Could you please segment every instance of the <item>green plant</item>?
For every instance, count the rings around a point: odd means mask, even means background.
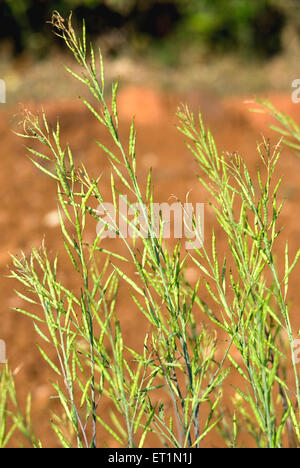
[[[17,399],[13,373],[5,366],[0,375],[0,448],[6,448],[17,429],[33,449],[34,448],[41,447],[40,443],[36,438],[32,429],[30,416],[31,408],[31,399],[28,394],[26,412],[26,417],[24,417],[21,410]]]
[[[150,170],[146,186],[140,183],[137,174],[138,159],[135,152],[136,132],[132,122],[128,145],[122,142],[119,135],[117,104],[117,84],[113,85],[111,103],[106,99],[102,53],[87,45],[84,24],[81,38],[76,34],[71,23],[54,12],[52,23],[57,35],[62,38],[82,68],[81,76],[67,69],[73,77],[89,88],[92,99],[82,101],[111,136],[115,150],[96,142],[111,165],[111,200],[118,213],[117,196],[128,195],[140,208],[147,235],[143,235],[135,220],[125,220],[135,236],[130,241],[122,235],[113,218],[108,219],[91,244],[86,241],[85,235],[89,219],[100,220],[96,205],[104,205],[101,176],[91,177],[84,165],[75,167],[71,146],[61,147],[60,124],[51,129],[44,112],[40,118],[26,111],[22,124],[24,131],[21,136],[31,143],[27,147],[32,163],[56,183],[63,243],[74,269],[74,287],[68,288],[60,279],[59,257],[51,258],[44,245],[29,256],[13,257],[12,277],[20,281],[29,292],[21,297],[30,304],[27,310],[16,309],[29,316],[41,341],[46,343],[39,349],[56,377],[53,386],[68,424],[67,429],[59,416],[52,418],[52,426],[63,447],[97,447],[99,429],[105,428],[120,446],[143,447],[150,436],[166,447],[200,447],[203,439],[217,429],[230,447],[238,447],[243,425],[259,447],[283,447],[285,433],[289,436],[289,445],[299,445],[300,435],[299,421],[300,401],[298,376],[293,348],[293,334],[287,305],[288,279],[299,257],[290,263],[287,246],[285,254],[286,264],[284,276],[279,276],[273,253],[274,242],[280,231],[277,224],[282,205],[276,200],[280,182],[274,182],[274,173],[280,153],[279,145],[272,149],[265,140],[258,149],[264,171],[257,174],[257,189],[241,156],[219,153],[211,133],[205,128],[201,116],[196,120],[186,107],[178,111],[179,129],[187,139],[187,145],[197,160],[201,171],[200,183],[207,189],[218,222],[228,240],[229,250],[227,257],[218,253],[218,241],[214,233],[201,249],[183,254],[180,242],[173,248],[163,240],[164,220],[158,219],[160,235],[156,236],[153,210],[154,192]],[[150,327],[141,350],[129,348],[120,326],[117,297],[119,281],[126,281],[134,304]],[[227,375],[235,370],[240,374],[241,384],[236,390],[233,410],[225,417],[222,401],[222,387]],[[101,236],[108,227],[125,245],[129,255],[123,256],[102,247]],[[227,337],[227,345],[222,351],[223,357],[216,359],[217,338],[201,324],[201,314],[206,315]],[[199,279],[194,289],[185,278],[185,267],[192,260],[199,270]],[[110,422],[102,418],[100,408],[109,401],[114,407]],[[5,435],[6,400],[2,404],[2,440],[8,440]],[[201,297],[202,286],[208,291],[211,300],[206,304]],[[286,382],[285,374],[292,367],[294,382]],[[193,224],[200,240],[204,240],[197,228],[199,221],[194,215]],[[166,405],[160,396],[166,391],[171,405]],[[285,349],[282,333],[287,332],[289,349]],[[233,346],[238,350],[240,361],[233,357]],[[55,359],[50,358],[50,347],[55,349]],[[129,273],[131,267],[136,275]]]
[[[282,126],[279,126],[271,124],[270,128],[281,135],[282,141],[285,145],[293,149],[299,158],[300,154],[300,128],[298,124],[288,115],[284,113],[279,111],[275,107],[269,100],[257,99],[257,103],[261,106],[259,108],[251,110],[254,112],[263,113],[267,113]]]

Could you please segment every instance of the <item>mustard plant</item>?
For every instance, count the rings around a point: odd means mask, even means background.
[[[299,382],[293,344],[294,337],[287,301],[289,277],[299,257],[290,261],[287,246],[285,252],[285,273],[280,277],[274,255],[274,244],[281,231],[277,222],[283,205],[278,199],[279,183],[274,175],[281,150],[280,143],[272,149],[267,140],[257,147],[261,166],[254,181],[241,155],[220,153],[210,131],[204,125],[201,114],[196,118],[186,106],[178,110],[179,128],[199,166],[199,181],[206,189],[218,223],[228,241],[228,254],[218,249],[218,240],[214,232],[204,241],[197,216],[190,215],[201,246],[185,252],[180,241],[173,247],[163,239],[164,219],[153,219],[154,190],[151,169],[145,186],[137,176],[136,133],[134,121],[129,130],[129,142],[123,142],[120,137],[117,98],[118,83],[112,85],[111,99],[107,98],[102,52],[88,44],[84,22],[80,36],[74,31],[70,17],[66,21],[55,11],[51,22],[56,34],[63,40],[83,72],[67,71],[89,89],[92,98],[81,100],[111,137],[113,150],[97,140],[94,148],[111,163],[110,180],[91,176],[84,164],[75,165],[71,145],[62,146],[59,121],[53,129],[44,113],[39,117],[26,112],[22,122],[23,130],[20,134],[28,143],[26,147],[33,164],[56,184],[62,242],[74,270],[74,287],[67,286],[60,278],[60,257],[51,258],[44,244],[27,256],[13,257],[12,277],[20,281],[29,293],[21,297],[28,302],[28,308],[19,312],[29,316],[38,335],[40,352],[51,369],[54,391],[68,424],[67,429],[60,414],[52,417],[51,424],[63,447],[99,447],[99,435],[104,430],[120,445],[128,448],[149,446],[149,442],[175,448],[199,448],[208,434],[220,433],[228,447],[238,447],[242,429],[251,435],[257,447],[299,446],[300,437],[299,418]],[[103,184],[109,185],[115,212],[120,213],[116,198],[129,196],[138,207],[134,219],[124,221],[134,234],[130,241],[122,233],[112,216],[101,224],[93,242],[87,242],[85,236],[89,221],[102,222],[97,207],[104,207]],[[120,322],[118,303],[119,281],[127,283],[128,295],[149,327],[141,349],[127,346]],[[229,372],[238,372],[241,384],[234,389],[234,399],[228,413],[223,405],[224,387]],[[109,228],[126,248],[126,256],[103,246],[103,234]],[[0,439],[5,446],[12,434],[6,430],[4,419],[10,415],[4,398],[1,406]],[[202,323],[201,315],[205,315],[226,338],[224,347]],[[196,286],[189,284],[184,273],[189,262],[193,262],[199,274]],[[109,403],[114,407],[110,420],[104,418],[102,409]],[[203,301],[203,287],[210,296],[210,302]],[[293,382],[285,380],[289,369],[293,372]],[[137,217],[143,217],[143,230],[138,228]],[[25,428],[23,420],[16,418],[15,424]],[[50,357],[49,347],[53,347],[56,358]],[[221,357],[216,357],[217,345],[222,350]],[[32,445],[39,445],[32,435]],[[168,403],[162,396],[166,391]]]

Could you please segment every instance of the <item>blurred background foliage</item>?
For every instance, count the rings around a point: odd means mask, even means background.
[[[299,30],[297,19],[299,15],[299,0],[47,0],[0,0],[0,38],[13,44],[14,53],[18,54],[26,49],[41,55],[47,53],[51,41],[50,30],[46,23],[55,8],[64,16],[72,9],[75,21],[85,17],[91,36],[99,36],[114,33],[116,37],[110,44],[109,49],[112,54],[118,54],[122,46],[120,38],[126,39],[126,45],[131,44],[132,49],[140,53],[145,53],[151,49],[162,55],[163,60],[172,62],[188,45],[212,53],[222,53],[229,51],[242,56],[264,59],[278,54],[282,48],[282,38],[286,25],[294,24],[295,30]]]

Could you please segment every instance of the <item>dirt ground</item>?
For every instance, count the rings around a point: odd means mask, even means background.
[[[13,290],[19,286],[8,278],[9,252],[16,254],[21,250],[28,254],[32,246],[39,247],[44,237],[48,249],[54,251],[60,249],[59,234],[56,212],[56,187],[48,178],[37,170],[25,156],[24,142],[12,133],[13,117],[17,111],[16,107],[0,106],[0,137],[1,147],[0,170],[0,276],[0,338],[7,342],[7,356],[12,367],[16,372],[17,387],[22,404],[27,393],[31,391],[33,399],[33,423],[37,433],[45,446],[57,446],[57,440],[49,426],[49,413],[57,406],[50,398],[53,392],[49,381],[53,376],[36,348],[37,337],[30,320],[12,311],[12,307],[26,307]],[[120,88],[119,105],[122,136],[127,137],[130,118],[135,114],[138,134],[137,153],[140,175],[144,178],[148,169],[152,165],[156,197],[160,202],[167,201],[172,194],[183,200],[190,190],[192,201],[205,202],[206,194],[197,181],[195,174],[198,170],[192,156],[185,147],[184,140],[176,129],[176,119],[174,115],[177,105],[185,101],[195,110],[200,108],[206,121],[213,131],[219,148],[226,151],[238,151],[243,155],[251,171],[255,171],[258,164],[256,145],[262,138],[262,133],[275,144],[278,138],[268,127],[268,120],[265,116],[249,113],[249,105],[243,102],[250,97],[216,99],[211,95],[193,92],[185,95],[171,95],[149,87],[126,86]],[[105,143],[108,137],[80,102],[60,100],[55,102],[47,101],[41,103],[52,122],[60,115],[63,137],[71,143],[76,162],[83,161],[94,174],[102,173],[105,180],[109,173],[108,162],[92,140],[96,137]],[[285,176],[280,195],[287,200],[281,219],[282,225],[286,228],[277,244],[279,265],[282,265],[284,241],[288,239],[292,257],[299,245],[300,227],[299,209],[300,193],[300,159],[285,148],[277,169],[278,176]],[[122,285],[117,308],[128,346],[138,345],[143,339],[140,314],[128,300],[126,287]],[[300,272],[298,267],[292,276],[290,283],[290,299],[295,335],[300,327],[298,276]],[[300,107],[292,103],[289,95],[271,95],[274,104],[297,119]],[[215,223],[214,214],[206,204],[205,213],[205,228],[208,240],[211,228]],[[68,262],[61,261],[61,267],[66,280],[70,279],[72,270]],[[217,228],[218,250],[226,249],[226,240],[221,231]],[[217,437],[205,440],[205,446],[220,446],[221,442]],[[197,280],[197,272],[191,267],[188,273],[191,281]],[[235,378],[229,377],[227,384],[228,397]],[[29,102],[25,105],[32,110],[41,106]],[[106,434],[105,439],[108,445],[114,443]]]

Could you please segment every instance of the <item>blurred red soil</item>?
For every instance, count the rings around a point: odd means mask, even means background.
[[[18,369],[16,377],[19,395],[23,402],[28,391],[33,395],[33,422],[38,435],[46,446],[57,446],[57,441],[49,426],[49,410],[56,408],[56,404],[49,398],[52,394],[51,379],[53,375],[40,356],[36,346],[37,337],[30,320],[10,310],[10,307],[26,307],[13,291],[18,285],[6,277],[10,260],[8,251],[15,254],[22,250],[28,254],[32,246],[39,247],[44,237],[48,249],[54,251],[60,248],[56,214],[56,186],[46,176],[37,171],[25,155],[23,141],[11,132],[12,118],[17,109],[1,106],[0,111],[0,134],[1,148],[0,171],[0,269],[1,273],[0,290],[0,338],[6,341],[8,358],[13,369]],[[127,139],[130,117],[135,114],[138,135],[137,154],[140,177],[145,178],[148,168],[152,165],[156,199],[161,202],[167,201],[172,194],[183,200],[189,191],[191,201],[204,202],[208,196],[194,177],[198,170],[192,156],[185,147],[184,139],[176,129],[175,111],[178,103],[186,101],[195,112],[199,107],[205,119],[213,131],[219,148],[226,151],[238,151],[243,155],[252,173],[259,164],[256,146],[263,132],[275,144],[279,138],[267,128],[269,119],[258,114],[250,114],[243,98],[228,98],[222,101],[196,92],[186,96],[171,96],[154,89],[128,87],[120,89],[119,102],[121,136]],[[108,180],[109,165],[93,141],[94,136],[106,144],[109,140],[107,135],[84,106],[79,102],[49,102],[42,103],[51,122],[55,122],[56,117],[60,116],[63,138],[71,143],[76,163],[83,161],[94,174],[103,173],[103,181]],[[292,257],[299,245],[300,225],[299,212],[300,190],[300,159],[284,148],[277,170],[278,176],[285,176],[280,195],[287,200],[281,219],[285,229],[277,244],[279,265],[283,263],[284,241],[288,239]],[[147,328],[135,307],[128,299],[127,286],[121,285],[117,309],[128,345],[141,346]],[[300,326],[298,268],[296,268],[290,282],[290,298],[295,336]],[[272,102],[297,119],[299,107],[292,103],[289,96],[271,96]],[[206,204],[205,213],[205,228],[207,241],[215,219],[212,210]],[[227,246],[227,242],[220,228],[216,227],[217,246],[222,255]],[[70,263],[61,261],[62,274],[67,283],[72,278],[72,269]],[[194,283],[199,273],[191,266],[188,271],[189,280]],[[230,386],[234,381],[234,377],[229,377],[226,386],[227,402],[232,394]],[[220,446],[220,440],[210,438],[205,441],[205,446]],[[111,438],[105,434],[104,438],[109,445],[113,445]],[[41,107],[28,103],[30,110]],[[219,349],[223,349],[222,338]]]

